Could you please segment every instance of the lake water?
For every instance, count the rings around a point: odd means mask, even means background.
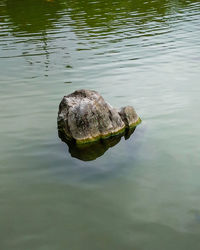
[[[200,76],[200,2],[193,0],[153,0],[149,1],[135,0],[73,0],[0,0],[0,250],[189,250],[196,250],[200,249]],[[100,157],[93,161],[83,161],[72,157],[68,151],[68,146],[59,139],[57,133],[57,118],[58,106],[63,96],[81,88],[97,90],[113,106],[133,105],[143,122],[137,128],[129,140],[122,139],[118,144],[108,150]]]

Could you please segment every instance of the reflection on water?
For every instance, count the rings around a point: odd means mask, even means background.
[[[40,40],[41,42],[41,52],[35,53],[28,52],[27,47],[23,53],[22,51],[22,56],[26,57],[30,55],[41,55],[41,53],[45,56],[44,64],[46,71],[48,71],[49,59],[49,51],[48,40],[49,40],[47,32],[48,30],[53,28],[56,21],[63,16],[59,12],[64,8],[59,0],[19,0],[15,1],[11,0],[5,0],[2,5],[0,9],[0,16],[2,16],[2,20],[8,27],[12,27],[10,31],[20,40],[15,41],[18,43],[30,43],[29,39],[30,37],[25,34],[31,34],[31,40]],[[27,63],[33,64],[33,60],[29,59]],[[7,29],[5,29],[5,35],[7,35]]]
[[[44,32],[49,29],[52,28],[56,20],[58,20],[62,15],[58,12],[63,9],[61,1],[57,0],[53,1],[43,0],[5,0],[4,3],[5,5],[0,13],[4,13],[6,15],[2,17],[6,23],[7,21],[7,15],[9,18],[9,24],[12,28],[12,32],[16,32],[14,33],[20,35],[21,32],[31,33],[33,34],[40,32]]]
[[[130,0],[118,1],[119,0],[109,1],[98,1],[82,0],[78,1],[62,0],[3,0],[1,6],[0,13],[4,22],[7,22],[7,16],[9,16],[9,23],[12,27],[12,32],[21,32],[34,33],[44,31],[52,28],[58,19],[63,17],[66,12],[74,22],[72,24],[77,32],[81,32],[82,27],[85,31],[86,26],[92,28],[92,30],[86,30],[90,31],[103,33],[105,30],[109,31],[113,28],[117,28],[118,25],[123,26],[130,22],[131,22],[138,26],[143,25],[147,22],[154,21],[163,23],[169,21],[167,15],[173,14],[177,11],[178,12],[191,3],[199,2],[196,0],[190,0],[174,1],[164,0],[160,1],[156,0],[147,2],[139,0],[134,1]],[[95,29],[98,27],[102,29],[97,30]]]
[[[170,38],[167,45],[164,41],[155,41],[154,36],[170,36],[172,25],[176,24],[183,18],[182,11],[189,5],[199,1],[193,0],[172,1],[166,0],[159,1],[157,0],[147,2],[138,0],[112,1],[93,1],[89,0],[85,1],[55,0],[5,0],[1,2],[0,13],[1,18],[0,27],[2,27],[1,37],[5,37],[10,36],[8,44],[1,40],[0,44],[5,52],[0,55],[0,58],[24,57],[27,63],[33,67],[40,62],[45,68],[45,76],[49,75],[48,71],[52,72],[53,66],[60,62],[64,67],[73,69],[73,65],[85,59],[79,55],[82,51],[97,50],[94,57],[110,56],[121,52],[120,48],[126,48],[127,52],[132,48],[140,46],[147,52],[150,45],[156,46],[152,51],[155,55],[154,50],[163,50],[166,46],[173,49],[173,44]],[[138,66],[142,64],[138,60],[142,59],[146,60],[150,55],[145,58],[141,58],[137,51],[134,53],[130,53],[129,64]],[[98,50],[109,44],[114,46],[102,51]],[[71,56],[74,50],[78,52],[72,59]],[[63,82],[72,82],[70,78]],[[20,54],[15,52],[17,52],[20,45]],[[94,56],[88,55],[91,60]],[[114,55],[112,61],[116,62]],[[8,53],[14,50],[15,53]],[[13,37],[8,34],[13,33]],[[43,54],[43,59],[40,58]],[[122,62],[123,56],[120,60]]]
[[[91,161],[96,159],[104,154],[109,148],[114,146],[120,142],[122,135],[126,140],[129,139],[132,134],[135,130],[135,126],[134,128],[128,129],[124,132],[124,134],[114,136],[107,139],[100,140],[96,142],[92,143],[85,144],[81,145],[77,145],[76,143],[65,140],[61,134],[59,134],[59,137],[68,145],[69,149],[69,153],[70,153],[72,157],[74,157],[83,161]]]
[[[61,250],[65,249],[76,250],[134,250],[195,250],[200,249],[199,196],[200,185],[199,178],[200,174],[199,129],[200,118],[198,111],[200,106],[199,63],[200,35],[200,4],[198,0],[123,0],[0,0],[0,157],[0,194],[1,200],[0,249],[4,250]],[[69,152],[57,136],[56,120],[57,106],[63,96],[82,88],[93,89],[102,94],[113,106],[120,107],[125,103],[134,107],[144,120],[127,142],[123,137],[99,144],[93,148],[79,149],[69,146]]]

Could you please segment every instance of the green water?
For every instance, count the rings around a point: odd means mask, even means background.
[[[133,0],[95,0],[54,1],[34,0],[0,0],[0,250],[174,250],[200,250],[200,114],[200,2],[193,0],[153,0],[149,1]],[[58,138],[56,121],[59,103],[64,95],[81,88],[94,89],[101,93],[113,106],[133,105],[143,121],[128,140],[123,139],[94,161],[85,162],[72,157],[68,151],[68,146]]]

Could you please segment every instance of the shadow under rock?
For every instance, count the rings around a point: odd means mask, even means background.
[[[58,132],[60,139],[68,145],[69,152],[71,155],[73,157],[83,161],[91,161],[97,159],[97,158],[102,156],[109,148],[113,147],[120,142],[121,139],[124,135],[125,140],[129,139],[130,137],[134,132],[136,128],[135,126],[134,128],[128,129],[122,134],[121,135],[113,136],[109,138],[105,139],[101,139],[98,141],[90,143],[79,145],[78,145],[73,141],[68,141]]]

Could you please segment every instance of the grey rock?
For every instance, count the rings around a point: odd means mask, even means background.
[[[128,106],[123,108],[119,112],[104,100],[96,91],[87,90],[81,89],[83,90],[78,90],[68,95],[69,96],[64,96],[59,106],[58,119],[57,118],[58,126],[59,136],[64,139],[69,141],[74,140],[79,144],[80,144],[97,140],[101,138],[107,138],[114,135],[121,133],[134,122],[137,123],[139,120],[139,118],[132,107]]]
[[[119,113],[123,121],[127,127],[135,126],[140,119],[137,114],[135,110],[132,106],[125,106],[120,109]]]

